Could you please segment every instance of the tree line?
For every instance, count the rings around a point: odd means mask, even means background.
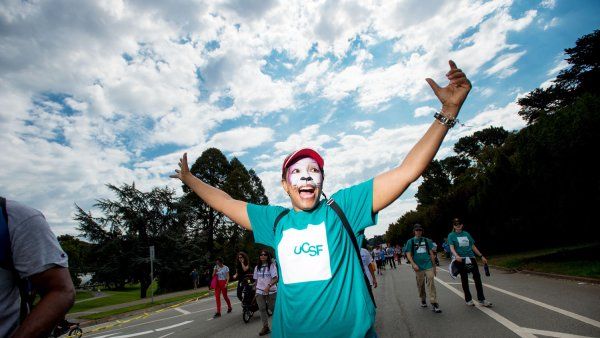
[[[124,288],[127,283],[140,283],[142,299],[146,297],[147,290],[151,283],[150,274],[149,247],[155,246],[154,273],[161,291],[170,291],[183,289],[191,287],[190,271],[196,268],[201,276],[206,272],[212,274],[215,257],[221,257],[234,269],[237,251],[243,251],[256,258],[259,248],[255,246],[252,233],[243,230],[222,214],[211,208],[186,186],[182,186],[183,195],[177,198],[174,190],[164,187],[156,187],[148,192],[141,191],[132,183],[119,186],[108,184],[108,188],[114,193],[115,198],[97,200],[95,207],[100,210],[97,215],[76,205],[75,219],[78,223],[77,230],[86,241],[67,235],[58,238],[69,256],[72,276],[77,285],[80,273],[93,273],[92,281],[116,289]],[[257,204],[269,204],[261,180],[252,169],[248,170],[236,157],[229,162],[222,152],[214,147],[203,152],[190,168],[191,173],[208,184],[220,188],[234,198]]]
[[[409,211],[389,226],[384,239],[392,244],[402,243],[412,236],[412,224],[419,223],[425,227],[425,235],[439,242],[451,232],[451,219],[456,216],[463,220],[466,230],[472,233],[486,252],[505,252],[569,244],[587,243],[599,240],[595,210],[600,204],[600,177],[597,166],[594,162],[600,153],[597,149],[600,126],[600,29],[578,39],[575,46],[564,50],[569,66],[561,71],[549,87],[536,89],[518,100],[520,107],[518,114],[527,121],[527,126],[517,132],[509,132],[500,127],[490,127],[460,139],[454,146],[454,155],[432,162],[423,175],[423,182],[418,188],[416,210]]]

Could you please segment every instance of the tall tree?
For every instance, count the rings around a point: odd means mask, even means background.
[[[99,208],[104,216],[95,218],[77,206],[77,213],[75,218],[80,224],[78,228],[86,237],[98,244],[99,249],[97,257],[98,272],[105,278],[112,278],[110,274],[115,274],[116,284],[122,287],[125,280],[136,281],[140,282],[141,290],[140,298],[146,298],[147,289],[150,285],[149,247],[160,245],[162,236],[175,226],[182,224],[177,219],[176,207],[174,199],[174,192],[167,188],[154,188],[150,192],[145,193],[137,189],[134,184],[129,185],[125,184],[119,187],[109,184],[108,188],[116,194],[116,199],[101,199],[96,202],[95,207]],[[110,253],[115,256],[105,256]]]
[[[546,88],[537,88],[526,96],[518,100],[518,102],[521,108],[518,114],[530,124],[534,123],[540,119],[557,111],[559,108],[567,106],[575,101],[575,99],[584,93],[596,94],[600,93],[600,61],[598,55],[600,55],[600,30],[597,30],[592,33],[579,38],[576,42],[575,47],[565,49],[566,59],[569,65],[569,67],[560,71],[552,85]]]

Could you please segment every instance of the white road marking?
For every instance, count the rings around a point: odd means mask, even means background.
[[[187,321],[179,323],[169,326],[156,329],[154,331],[158,332],[174,328],[175,327],[176,327],[188,324],[194,321],[192,320],[188,320],[190,321]]]
[[[482,283],[482,285],[494,290],[522,300],[544,308],[564,315],[599,328],[600,328],[600,322],[596,320],[562,309],[539,301],[505,290],[495,286],[486,283]],[[447,272],[449,272],[444,269],[440,269]]]
[[[129,328],[136,327],[138,326],[145,325],[156,322],[168,320],[184,316],[183,314],[179,314],[174,316],[163,318],[158,319],[145,322],[128,326],[126,327]],[[190,314],[193,314],[212,310],[216,310],[216,306],[211,308],[205,309],[190,312]],[[121,330],[124,328],[122,327],[121,327],[117,329],[110,329],[106,331],[103,333],[107,333],[111,331]],[[240,304],[240,302],[238,301],[232,301],[231,304],[234,305]],[[92,338],[100,338],[96,336]],[[113,333],[111,334],[115,334],[117,333]]]
[[[551,337],[566,338],[593,338],[593,337],[577,335],[559,332],[550,331],[533,329],[529,328],[522,328],[523,331],[526,331],[531,333],[534,334]]]
[[[188,324],[194,321],[192,320],[188,321],[187,321],[175,324],[170,326],[159,328],[152,330],[140,332],[125,335],[110,337],[113,338],[123,338],[139,336],[162,331],[174,328],[180,326]]]
[[[190,314],[191,312],[180,308],[178,307],[172,309],[175,310],[185,315]]]
[[[172,332],[170,333],[159,337],[157,338],[162,338],[166,337],[175,333],[176,332]]]
[[[138,336],[149,334],[155,332],[152,330],[148,331],[146,331],[130,334],[118,336],[111,337],[114,338],[124,338]]]
[[[498,322],[503,325],[517,335],[521,337],[528,338],[537,338],[534,334],[527,332],[521,331],[522,328],[516,324],[492,310],[485,307],[477,306],[477,308]],[[435,276],[435,278],[438,282],[463,299],[464,294],[452,286]]]
[[[531,303],[547,309],[564,315],[599,328],[600,328],[600,322],[590,318],[568,311],[545,303],[538,301],[532,299],[524,296],[519,295],[509,291],[487,284],[483,284],[483,285],[492,289],[506,294],[514,297]]]
[[[119,334],[119,332],[115,332],[117,333],[112,333],[107,335],[97,336],[94,338],[107,338],[117,334]]]

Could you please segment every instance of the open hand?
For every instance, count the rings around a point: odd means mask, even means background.
[[[457,114],[472,87],[470,82],[462,71],[452,60],[449,60],[450,71],[446,75],[446,76],[450,82],[446,87],[440,87],[432,78],[427,78],[426,80],[431,87],[434,93],[438,98],[442,104],[444,111],[448,114]],[[456,116],[447,116],[451,118]]]
[[[187,153],[184,153],[183,157],[181,159],[180,157],[179,166],[180,169],[176,169],[174,174],[170,175],[171,179],[172,178],[180,179],[182,182],[184,177],[190,173],[187,161]]]

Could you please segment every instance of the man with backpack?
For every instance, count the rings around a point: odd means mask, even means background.
[[[47,337],[57,323],[62,320],[74,301],[75,292],[68,268],[67,256],[63,251],[41,212],[11,200],[0,198],[0,337]],[[32,306],[36,292],[41,298],[34,308]]]
[[[421,302],[421,307],[427,307],[425,284],[427,284],[430,301],[434,313],[441,313],[437,299],[434,277],[436,276],[436,266],[434,262],[433,244],[431,240],[423,236],[423,227],[419,224],[414,224],[413,231],[415,236],[407,241],[405,247],[406,255],[415,272],[418,291]]]

